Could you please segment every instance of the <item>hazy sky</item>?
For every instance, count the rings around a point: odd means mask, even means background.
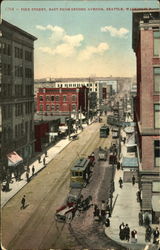
[[[115,0],[111,1],[7,1],[2,2],[2,18],[35,36],[39,39],[34,43],[35,51],[35,78],[52,77],[77,77],[100,76],[131,76],[135,75],[135,55],[132,49],[132,8],[158,8],[158,4],[156,0],[132,1],[128,0],[124,1],[119,1]]]

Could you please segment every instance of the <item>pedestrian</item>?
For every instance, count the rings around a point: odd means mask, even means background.
[[[125,238],[125,226],[123,222],[122,222],[120,226],[119,227],[120,233],[119,231],[119,236],[121,240],[124,240]]]
[[[137,231],[134,229],[135,230],[131,231],[131,241],[132,243],[136,243],[137,241]]]
[[[124,229],[125,239],[126,240],[129,242],[130,236],[130,229],[127,223]]]
[[[35,168],[33,164],[32,169],[32,174],[33,176],[35,172]]]
[[[120,168],[120,162],[118,160],[117,165],[117,170],[121,169]]]
[[[47,157],[47,150],[45,150],[45,157]]]
[[[106,201],[102,200],[101,211],[101,217],[103,218],[104,217],[106,212],[105,202]]]
[[[86,184],[90,183],[89,182],[89,174],[86,172],[85,176]]]
[[[41,163],[41,156],[38,157],[38,162]]]
[[[107,213],[109,217],[111,217],[111,213],[109,204],[108,203],[107,201],[106,206],[106,213]]]
[[[157,226],[156,228],[153,232],[153,244],[158,244],[159,242],[158,237],[159,239],[159,230]]]
[[[43,159],[43,165],[45,166],[46,161],[45,160],[45,156]]]
[[[152,229],[150,225],[146,228],[145,236],[145,240],[146,242],[150,242],[151,241]]]
[[[123,185],[123,181],[121,177],[119,179],[119,186],[121,189]]]
[[[98,207],[96,203],[94,206],[94,212],[93,213],[94,217],[97,215],[97,211]]]
[[[110,225],[110,218],[109,220],[108,216],[106,216],[104,225],[106,226],[104,227],[109,227]]]
[[[133,174],[132,179],[132,183],[134,186],[135,182],[135,176]]]
[[[21,200],[21,209],[24,209],[25,207],[25,201],[26,203],[25,195],[24,195]]]
[[[123,138],[123,143],[125,144],[126,141],[126,137]]]
[[[142,210],[140,210],[139,215],[139,225],[142,226],[143,224],[143,215]]]
[[[27,182],[29,182],[29,174],[27,170],[26,175]]]

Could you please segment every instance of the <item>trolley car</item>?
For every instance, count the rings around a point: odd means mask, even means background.
[[[71,168],[70,173],[70,187],[75,188],[82,188],[86,186],[89,180],[91,170],[90,172],[91,165],[91,160],[86,158],[80,158],[75,162]]]
[[[109,127],[105,125],[103,125],[100,129],[100,138],[107,138],[109,134]]]

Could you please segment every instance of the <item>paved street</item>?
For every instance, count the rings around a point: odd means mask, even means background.
[[[55,224],[54,217],[55,210],[60,206],[61,206],[69,191],[69,173],[70,165],[79,155],[86,156],[100,146],[107,146],[108,140],[99,138],[99,127],[102,125],[98,123],[94,123],[87,127],[80,135],[79,140],[72,142],[47,165],[47,167],[36,176],[13,197],[4,207],[2,210],[2,223],[3,245],[8,249],[44,249],[44,245],[48,249],[52,247],[59,248],[59,242],[64,247],[68,245],[77,246],[77,242],[74,236],[68,231],[68,227],[65,225],[60,224],[60,225]],[[20,201],[24,193],[26,196],[27,205],[24,210],[20,210]],[[95,187],[96,189],[96,182]]]

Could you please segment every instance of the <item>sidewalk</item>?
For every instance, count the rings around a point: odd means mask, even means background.
[[[29,167],[30,169],[29,178],[32,177],[32,166],[34,165],[35,170],[34,174],[35,174],[41,171],[44,167],[43,163],[43,159],[45,156],[45,165],[49,163],[52,159],[54,159],[56,155],[60,153],[72,140],[69,140],[68,138],[60,140],[56,145],[55,145],[47,150],[47,156],[46,158],[44,152],[41,156],[41,163],[38,162],[38,159],[37,159],[31,163]],[[17,182],[14,177],[12,180],[13,180],[13,183],[10,183],[9,186],[10,191],[6,192],[2,192],[1,190],[1,207],[3,207],[15,194],[27,184],[26,173],[26,172],[21,175],[21,179],[18,181]],[[77,134],[80,134],[82,131],[83,130],[78,130]],[[86,124],[83,124],[83,128],[84,128],[89,125]],[[91,125],[92,123],[88,124]]]
[[[158,247],[152,244],[153,240],[151,240],[151,243],[146,243],[145,240],[145,227],[143,226],[139,226],[139,218],[140,204],[137,200],[137,196],[136,194],[138,190],[138,184],[132,185],[132,181],[131,183],[123,183],[123,187],[121,189],[119,186],[119,178],[121,177],[123,181],[123,170],[117,170],[116,168],[114,180],[115,186],[115,190],[113,194],[113,208],[112,215],[110,219],[110,227],[105,227],[105,234],[111,239],[115,241],[119,244],[129,249],[144,250],[149,250],[160,249],[158,245]],[[119,235],[119,227],[122,222],[124,222],[124,224],[128,224],[129,228],[130,228],[130,232],[135,229],[137,232],[137,243],[131,243],[131,238],[129,242],[125,240],[120,240]],[[121,143],[121,157],[126,154],[126,148],[125,144]],[[157,225],[151,225],[152,229],[155,229]]]

